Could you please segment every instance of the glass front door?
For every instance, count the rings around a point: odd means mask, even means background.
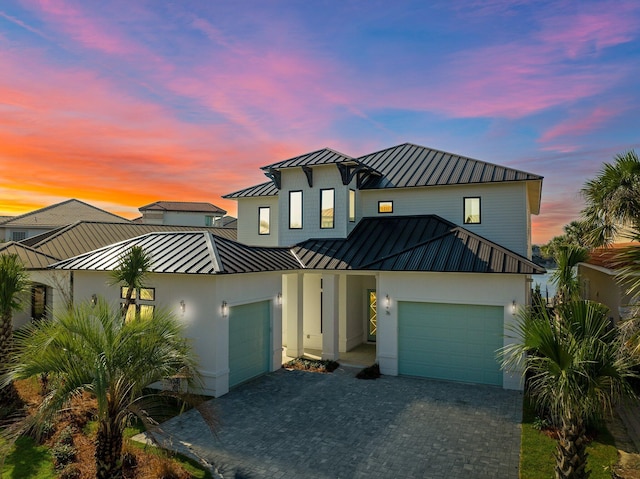
[[[376,342],[377,326],[377,301],[376,290],[368,290],[367,294],[368,308],[368,341]]]

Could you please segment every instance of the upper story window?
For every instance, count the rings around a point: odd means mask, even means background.
[[[464,224],[481,224],[481,204],[480,197],[464,197]]]
[[[393,213],[393,201],[379,201],[378,204],[378,213]]]
[[[270,207],[258,207],[259,227],[259,235],[270,235]]]
[[[335,193],[335,189],[323,189],[319,191],[321,195],[320,218],[320,227],[323,229],[327,229],[334,228],[334,213]]]
[[[25,239],[27,234],[25,231],[13,231],[12,234],[12,241],[17,241],[15,242],[21,241]]]
[[[215,217],[213,216],[205,216],[205,226],[212,227],[210,226],[214,226],[215,222]]]
[[[356,203],[355,190],[351,189],[349,191],[349,222],[355,222],[356,216]]]
[[[289,229],[302,229],[303,225],[303,196],[302,191],[289,191]]]

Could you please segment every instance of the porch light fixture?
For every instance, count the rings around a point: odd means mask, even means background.
[[[515,315],[517,310],[517,304],[515,300],[513,300],[512,303],[511,307],[511,311],[512,315]]]
[[[282,293],[280,292],[278,292],[276,298],[276,304],[278,305],[282,305]]]
[[[223,300],[221,305],[221,309],[222,317],[225,318],[228,316],[228,307],[227,302]]]
[[[390,314],[390,310],[391,300],[388,294],[385,297],[385,304],[386,314]]]
[[[97,296],[94,292],[94,294],[92,294],[90,302],[91,302],[92,307],[97,305]]]
[[[179,304],[180,306],[181,313],[184,314],[186,309],[186,304],[184,300],[181,300]]]

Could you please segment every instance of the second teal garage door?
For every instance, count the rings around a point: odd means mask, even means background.
[[[245,305],[234,306],[229,309],[229,386],[232,387],[269,371],[270,356],[269,352],[270,338],[270,316],[271,306],[269,300]]]
[[[495,353],[503,344],[503,322],[504,308],[495,306],[408,302],[400,302],[398,308],[398,362],[399,374],[484,384],[502,385],[502,374]]]

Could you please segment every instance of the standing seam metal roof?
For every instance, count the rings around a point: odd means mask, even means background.
[[[354,158],[336,151],[329,148],[325,148],[309,153],[305,154],[289,159],[281,161],[262,167],[263,170],[288,168],[304,166],[313,166],[329,164],[344,163],[353,163],[355,162]]]
[[[307,269],[312,269],[457,272],[537,274],[546,271],[523,257],[469,231],[434,215],[419,216],[375,217],[362,219],[347,239],[308,240],[295,246],[293,250]]]
[[[233,198],[250,197],[273,196],[277,196],[279,190],[272,181],[271,181],[243,189],[223,196],[223,198]]]

